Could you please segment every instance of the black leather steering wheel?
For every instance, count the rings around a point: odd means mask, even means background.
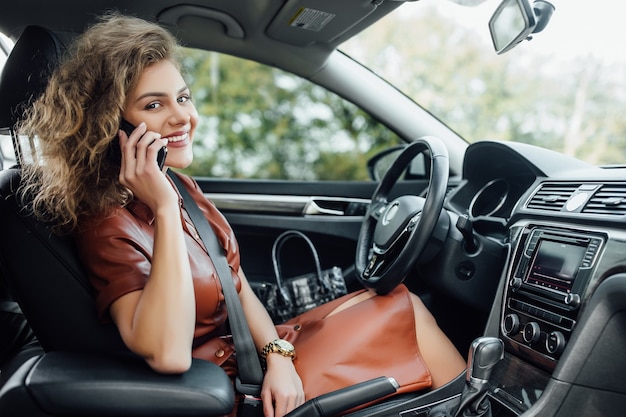
[[[357,245],[356,262],[357,275],[361,283],[367,288],[375,290],[379,294],[387,294],[404,281],[407,274],[426,249],[429,240],[434,231],[442,212],[449,174],[449,163],[447,149],[440,139],[430,136],[425,136],[413,142],[400,153],[379,184],[372,197],[371,202],[362,225]],[[429,152],[431,164],[429,188],[425,199],[416,195],[405,195],[388,202],[388,197],[391,190],[414,157],[425,150]]]

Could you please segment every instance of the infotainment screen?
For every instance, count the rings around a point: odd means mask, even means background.
[[[586,251],[586,246],[577,245],[560,241],[555,241],[547,239],[540,239],[538,243],[534,258],[525,281],[528,284],[538,286],[565,293],[569,293]]]

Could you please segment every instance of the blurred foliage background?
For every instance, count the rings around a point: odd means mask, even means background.
[[[442,120],[469,142],[487,139],[511,140],[542,146],[599,165],[626,164],[626,119],[622,116],[626,110],[626,65],[617,36],[621,31],[606,14],[619,11],[599,6],[590,8],[589,3],[581,0],[553,0],[556,7],[553,18],[544,31],[504,55],[495,55],[488,33],[488,15],[476,23],[467,16],[474,10],[438,0],[421,0],[404,13],[389,15],[386,21],[372,26],[364,35],[349,41],[344,47],[356,59],[364,62]],[[481,7],[491,14],[500,0],[490,0]],[[589,42],[595,50],[576,42],[582,31]],[[618,44],[620,49],[610,48]]]
[[[399,141],[396,136],[355,106],[332,93],[305,80],[274,68],[222,54],[187,49],[184,62],[196,106],[202,118],[194,140],[195,151],[194,162],[185,172],[193,175],[238,178],[311,180],[367,180],[366,161],[369,156]]]

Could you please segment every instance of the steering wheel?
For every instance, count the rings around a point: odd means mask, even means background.
[[[356,265],[358,280],[367,288],[375,290],[379,294],[386,294],[402,283],[412,267],[425,251],[441,215],[448,182],[449,164],[447,148],[440,139],[430,136],[425,136],[413,142],[399,154],[375,190],[361,228],[357,244]],[[414,157],[427,149],[430,156],[431,166],[428,192],[425,199],[416,195],[403,195],[390,202],[388,197],[391,190]]]

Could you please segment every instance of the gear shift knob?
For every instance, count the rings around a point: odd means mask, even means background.
[[[486,383],[490,376],[493,368],[504,356],[504,345],[501,339],[493,337],[482,337],[474,340],[470,347],[468,357],[468,365],[466,373],[466,380],[469,384]]]
[[[481,337],[474,340],[469,349],[468,360],[466,375],[466,384],[461,396],[459,406],[454,416],[475,417],[485,416],[489,409],[489,403],[484,401],[487,394],[488,385],[488,381],[494,366],[504,357],[504,345],[501,339],[493,337]]]

